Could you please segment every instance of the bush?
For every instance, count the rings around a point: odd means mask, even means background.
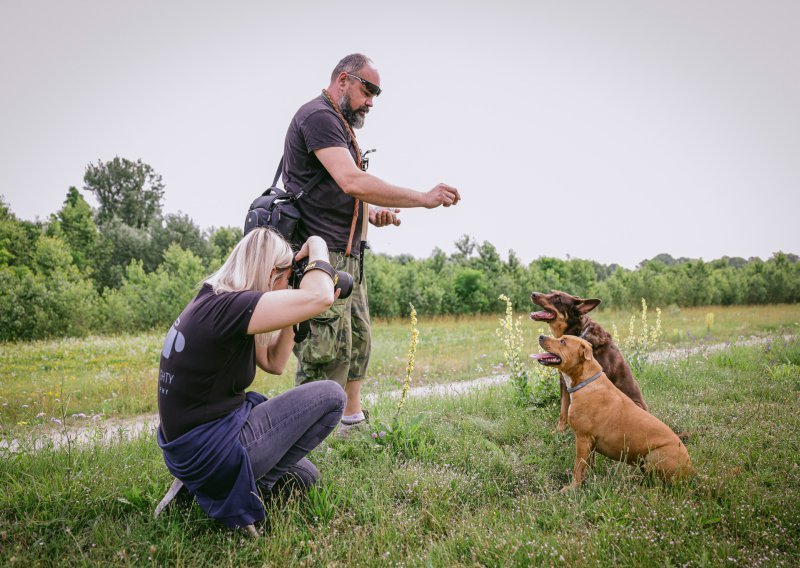
[[[155,272],[146,273],[141,261],[135,260],[128,265],[121,287],[117,290],[107,289],[104,298],[103,321],[101,326],[104,332],[134,331],[148,329],[158,326],[167,327],[180,313],[196,293],[199,284],[205,275],[205,269],[201,260],[190,251],[185,251],[173,243],[164,254],[165,259]]]
[[[89,333],[96,327],[99,304],[99,299],[91,281],[84,279],[72,262],[72,257],[66,244],[59,238],[42,236],[37,240],[33,257],[33,270],[27,267],[0,267],[0,296],[4,297],[0,311],[0,340],[26,340],[54,336],[83,336]]]

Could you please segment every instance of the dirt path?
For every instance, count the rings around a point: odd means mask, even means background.
[[[0,440],[0,454],[7,452],[33,451],[49,447],[58,448],[70,446],[74,447],[96,443],[110,444],[118,441],[132,439],[142,434],[155,432],[158,425],[158,414],[152,414],[126,418],[113,418],[89,426],[73,427],[55,431],[51,430],[44,431],[28,440]],[[460,395],[508,381],[508,375],[501,374],[471,380],[440,384],[433,384],[411,388],[408,393],[408,397],[427,397]],[[647,358],[652,362],[658,362],[680,360],[696,354],[717,352],[733,346],[751,346],[768,343],[777,339],[787,341],[794,339],[794,335],[785,335],[780,338],[752,338],[717,344],[702,345],[652,352]],[[402,391],[395,390],[382,393],[372,393],[365,395],[363,399],[366,405],[370,405],[380,398],[398,398]]]

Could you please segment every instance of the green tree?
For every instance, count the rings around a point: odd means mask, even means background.
[[[164,186],[161,176],[154,171],[152,167],[140,159],[135,162],[118,157],[106,162],[98,160],[97,164],[89,164],[84,175],[84,190],[92,193],[100,203],[97,218],[98,224],[102,225],[117,217],[130,226],[136,228],[148,227],[160,218],[161,202],[164,192]]]
[[[211,263],[213,252],[211,244],[205,239],[198,225],[186,214],[179,213],[166,215],[161,223],[154,224],[151,229],[152,240],[151,244],[152,250],[150,255],[151,261],[157,261],[155,265],[160,264],[164,253],[171,245],[176,244],[185,250],[189,250],[196,256],[203,260],[206,265]],[[156,266],[152,265],[144,267],[149,271],[155,270]]]
[[[164,261],[155,272],[145,272],[142,260],[132,260],[126,269],[120,289],[107,289],[104,294],[105,304],[103,311],[103,330],[112,333],[150,329],[157,326],[168,326],[180,313],[195,294],[206,272],[201,259],[190,251],[186,251],[176,244],[172,244],[164,253]]]
[[[67,244],[58,237],[41,236],[36,242],[29,266],[0,267],[0,297],[4,298],[0,305],[0,340],[27,340],[55,336],[83,336],[95,328],[97,309],[99,304],[98,297],[90,281],[84,278],[72,262],[72,256]]]
[[[212,251],[212,256],[218,265],[229,255],[233,248],[242,237],[243,230],[238,227],[226,227],[212,228],[208,238]]]
[[[75,187],[69,187],[62,209],[51,218],[51,224],[48,228],[48,234],[62,237],[69,246],[74,263],[79,270],[86,271],[93,268],[99,238],[98,229],[93,219],[93,213],[90,206]]]
[[[0,266],[27,266],[31,264],[35,249],[35,245],[42,231],[40,225],[27,221],[19,220],[9,207],[2,196],[0,196]]]
[[[463,262],[470,258],[473,254],[477,246],[476,241],[471,236],[464,234],[455,242],[456,252],[451,256],[457,263]]]
[[[455,275],[453,286],[457,302],[453,313],[459,314],[480,313],[489,307],[487,295],[487,287],[484,274],[478,270],[471,268],[461,268]]]
[[[400,285],[397,273],[401,267],[390,256],[383,254],[370,254],[365,266],[366,277],[369,284],[369,297],[370,313],[375,317],[395,317],[401,314],[398,298],[400,294]]]
[[[118,288],[122,283],[127,267],[132,260],[139,260],[150,272],[159,265],[161,254],[154,253],[151,234],[148,229],[134,227],[124,223],[119,217],[114,217],[103,225],[95,252],[96,266],[94,277],[98,290],[106,288]]]

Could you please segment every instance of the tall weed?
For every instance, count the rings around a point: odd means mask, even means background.
[[[549,371],[538,365],[531,369],[526,366],[522,357],[524,342],[521,324],[521,317],[514,319],[512,302],[507,296],[502,295],[498,298],[505,303],[505,316],[499,320],[501,327],[496,329],[496,333],[503,343],[505,359],[510,381],[514,388],[516,403],[522,405],[544,406],[557,400],[559,396],[558,383],[553,372]]]
[[[419,337],[417,314],[413,304],[409,304],[410,310],[409,342],[406,369],[403,386],[394,414],[388,423],[376,421],[375,427],[371,435],[377,447],[390,449],[396,453],[410,457],[414,455],[417,449],[427,438],[427,431],[423,428],[422,413],[407,419],[403,418],[401,414],[410,388],[411,379],[414,368],[416,351]]]
[[[647,361],[648,355],[659,346],[663,336],[661,321],[662,312],[660,308],[656,308],[656,320],[654,325],[650,326],[648,322],[648,308],[646,300],[641,298],[641,310],[638,321],[640,329],[637,334],[637,315],[633,314],[630,318],[627,337],[621,339],[615,324],[612,328],[613,337],[619,338],[618,344],[625,353],[632,370],[636,373],[640,372]]]

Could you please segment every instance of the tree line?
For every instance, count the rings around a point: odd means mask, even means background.
[[[219,266],[243,233],[239,227],[200,229],[187,214],[163,214],[164,181],[145,162],[116,158],[87,165],[82,191],[95,197],[99,207],[92,208],[77,188],[69,187],[62,208],[45,220],[30,221],[19,219],[0,196],[0,341],[29,340],[50,337],[131,332],[168,326],[196,292],[199,282]],[[585,297],[600,297],[606,307],[636,307],[644,297],[651,306],[680,306],[791,303],[800,300],[800,259],[794,254],[775,253],[769,260],[724,257],[710,262],[661,255],[643,262],[634,270],[581,259],[538,258],[526,266],[512,250],[505,261],[491,242],[478,243],[468,234],[457,240],[452,255],[436,247],[427,259],[367,253],[366,269],[372,317],[394,317],[406,315],[411,302],[421,315],[462,315],[503,311],[498,295],[504,294],[524,310],[528,308],[530,291],[558,289]]]

